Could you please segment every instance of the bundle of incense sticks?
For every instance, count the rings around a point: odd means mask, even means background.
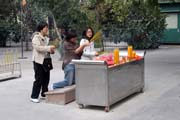
[[[95,40],[100,40],[102,36],[102,32],[100,31],[98,31],[90,40],[90,42],[97,41]]]
[[[55,40],[49,42],[49,45],[54,45],[57,49],[59,46],[60,39],[59,41],[59,39],[55,39]]]

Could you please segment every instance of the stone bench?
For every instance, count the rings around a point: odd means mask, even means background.
[[[68,86],[66,87],[53,90],[51,90],[45,93],[46,97],[46,102],[48,103],[57,104],[64,105],[71,102],[75,100],[75,85],[71,85],[73,86]]]

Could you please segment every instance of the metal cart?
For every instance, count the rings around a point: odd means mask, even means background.
[[[76,70],[75,74],[76,84],[76,101],[80,108],[83,108],[85,104],[86,105],[90,105],[101,106],[105,107],[105,111],[108,112],[110,108],[111,105],[134,93],[139,92],[143,92],[144,84],[144,56],[143,59],[135,61],[127,62],[127,63],[111,67],[108,67],[105,61],[80,60],[72,60],[75,65]]]

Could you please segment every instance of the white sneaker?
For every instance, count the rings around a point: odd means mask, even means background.
[[[53,84],[50,85],[50,90],[55,90],[53,88]]]
[[[34,103],[39,103],[39,99],[33,98],[31,98],[30,101]]]

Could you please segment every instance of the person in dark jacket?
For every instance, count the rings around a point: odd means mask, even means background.
[[[63,63],[62,68],[64,71],[64,80],[53,84],[52,87],[52,89],[63,88],[61,87],[69,86],[73,84],[75,84],[75,65],[70,61],[73,59],[80,59],[83,51],[84,47],[89,45],[91,43],[87,42],[79,46],[77,44],[77,35],[75,33],[71,32],[70,32],[66,34],[66,38],[63,45],[63,53],[64,51],[63,59]]]

